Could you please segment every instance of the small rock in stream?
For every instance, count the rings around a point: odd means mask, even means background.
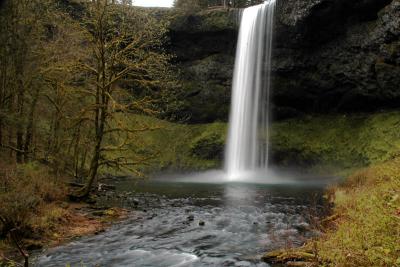
[[[194,221],[194,215],[189,215],[187,218],[188,221]]]
[[[99,216],[100,217],[105,215],[105,211],[103,210],[96,210],[98,211],[93,211],[92,214],[94,216]]]
[[[205,222],[203,221],[199,221],[199,226],[204,226],[205,224]]]
[[[98,235],[105,232],[105,229],[101,229],[97,231],[93,234],[95,235]]]

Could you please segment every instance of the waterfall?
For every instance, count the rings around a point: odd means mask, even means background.
[[[275,5],[275,0],[267,0],[265,3],[247,8],[243,12],[240,25],[235,64],[232,91],[232,99],[230,115],[228,138],[225,154],[225,169],[229,180],[236,180],[241,178],[247,174],[260,170],[267,171],[268,167],[269,133],[269,117],[271,59],[273,32],[273,24]]]

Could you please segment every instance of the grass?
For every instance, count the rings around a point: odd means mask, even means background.
[[[317,243],[319,257],[324,266],[400,266],[400,157],[359,171],[349,177],[345,183],[335,189],[335,207],[334,212],[338,218],[333,222],[333,226]]]

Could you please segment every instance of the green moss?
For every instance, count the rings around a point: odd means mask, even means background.
[[[223,149],[226,132],[226,123],[197,124],[195,125],[173,123],[146,116],[132,115],[128,115],[124,118],[124,122],[136,128],[149,128],[154,130],[139,132],[132,138],[128,151],[114,152],[112,156],[115,157],[122,156],[139,160],[146,157],[149,158],[144,163],[140,163],[134,167],[143,173],[147,174],[160,171],[187,170],[201,170],[219,167],[221,163],[220,158],[200,157],[193,152],[193,148],[196,147],[196,141],[212,136],[219,136],[219,142],[220,148],[215,147],[216,143],[213,144],[213,149]],[[105,169],[104,172],[112,172],[112,170]]]
[[[214,132],[210,133],[205,132],[200,136],[194,140],[190,148],[192,155],[204,159],[222,159],[224,148],[224,141],[223,137],[219,134]]]
[[[226,9],[220,8],[222,9],[203,10],[195,13],[189,12],[182,12],[178,11],[174,14],[173,19],[171,23],[171,29],[174,31],[184,31],[193,33],[198,32],[212,32],[230,30],[236,31],[238,27],[237,18],[237,11],[233,9],[229,11]]]
[[[271,132],[272,154],[279,164],[285,166],[299,166],[309,169],[314,172],[323,172],[331,174],[347,174],[355,169],[388,160],[399,154],[400,150],[400,112],[385,112],[387,113],[356,115],[349,116],[339,115],[311,116],[299,119],[292,119],[274,123]],[[145,164],[138,164],[137,168],[143,172],[148,173],[167,170],[202,170],[221,166],[221,155],[226,138],[227,124],[218,122],[209,124],[181,124],[168,122],[150,117],[134,115],[128,115],[123,119],[128,124],[140,128],[148,127],[156,129],[150,131],[138,132],[132,139],[132,144],[127,151],[122,151],[123,155],[138,159],[142,157],[151,156]]]
[[[283,165],[298,164],[316,168],[320,167],[327,168],[332,165],[336,169],[345,169],[356,168],[387,160],[397,155],[400,151],[400,112],[388,112],[370,115],[354,115],[350,116],[338,115],[331,115],[311,117],[299,119],[293,119],[277,123],[273,125],[271,141],[273,154],[276,154],[278,159]]]

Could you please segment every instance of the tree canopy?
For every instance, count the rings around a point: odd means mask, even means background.
[[[54,167],[56,172],[68,173],[87,181],[83,195],[87,195],[93,182],[101,168],[125,169],[138,174],[137,166],[151,157],[152,153],[130,145],[134,136],[148,130],[152,130],[154,126],[128,124],[124,121],[124,114],[132,113],[153,115],[159,113],[165,104],[160,102],[166,94],[162,91],[170,89],[174,77],[169,64],[171,57],[163,47],[167,39],[168,21],[150,15],[146,10],[131,6],[129,1],[92,0],[88,1],[31,0],[13,0],[5,3],[0,15],[1,22],[0,39],[3,45],[0,49],[0,149],[7,152],[19,163],[40,160]],[[137,152],[128,157],[114,152],[128,150]]]

